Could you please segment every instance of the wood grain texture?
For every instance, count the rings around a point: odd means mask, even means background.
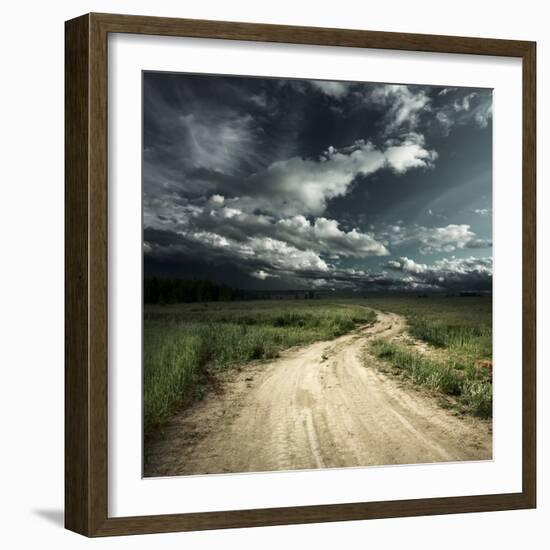
[[[536,184],[536,46],[534,42],[523,57],[522,67],[523,75],[523,112],[522,165],[523,253],[522,263],[523,305],[522,395],[523,407],[522,425],[523,431],[522,453],[523,467],[523,491],[531,507],[536,507],[536,332]]]
[[[89,181],[90,202],[88,213],[91,230],[89,237],[89,295],[90,299],[89,318],[90,339],[89,350],[89,374],[91,382],[89,396],[90,453],[91,507],[90,523],[92,532],[96,532],[106,522],[108,506],[108,320],[108,227],[107,120],[107,37],[99,25],[94,24],[91,17],[89,39],[90,46],[89,131],[91,147]]]
[[[185,531],[284,525],[338,521],[349,521],[371,519],[384,519],[396,517],[409,517],[458,513],[467,513],[532,508],[521,493],[515,494],[485,495],[469,497],[454,497],[361,503],[261,509],[203,513],[111,518],[93,536],[125,535]]]
[[[65,426],[66,528],[88,536],[99,536],[352,520],[529,508],[536,506],[536,322],[536,218],[535,214],[536,200],[536,51],[534,42],[316,28],[103,14],[89,14],[66,22],[66,164],[66,295]],[[523,428],[523,489],[521,493],[346,504],[117,518],[108,518],[108,411],[107,404],[108,386],[108,219],[107,154],[107,40],[109,32],[387,49],[518,57],[523,61]]]
[[[67,528],[82,533],[89,533],[89,522],[91,485],[89,476],[90,460],[89,452],[88,397],[90,389],[88,353],[88,312],[89,308],[88,285],[89,281],[88,249],[89,227],[87,221],[88,201],[89,117],[88,107],[89,67],[89,18],[84,16],[67,23],[65,33],[65,110],[66,114],[65,133],[65,524]]]
[[[404,33],[294,26],[201,20],[107,14],[92,14],[94,21],[103,26],[106,32],[113,32],[170,36],[180,36],[237,40],[354,47],[448,53],[473,54],[520,57],[529,49],[530,42],[510,40]]]

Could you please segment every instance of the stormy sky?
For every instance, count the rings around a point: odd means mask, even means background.
[[[436,291],[490,290],[492,278],[492,90],[374,83],[276,79],[144,72],[143,77],[143,189],[144,275],[208,279],[244,289],[394,290]]]

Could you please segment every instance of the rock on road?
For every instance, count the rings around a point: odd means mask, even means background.
[[[219,392],[213,393],[196,405],[175,415],[161,431],[146,442],[145,476],[156,476],[267,471],[492,459],[492,441],[490,423],[476,418],[458,416],[440,406],[434,398],[380,372],[373,364],[374,360],[365,349],[366,340],[379,336],[391,338],[404,330],[405,320],[396,314],[378,312],[378,321],[373,325],[335,339],[288,350],[273,362],[249,365],[228,375]]]

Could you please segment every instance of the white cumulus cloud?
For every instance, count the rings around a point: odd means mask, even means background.
[[[350,84],[345,82],[332,81],[314,80],[309,81],[309,82],[313,88],[328,96],[336,99],[340,99],[347,95],[349,90]]]
[[[403,227],[399,233],[395,233],[391,231],[378,235],[378,239],[383,242],[386,240],[392,245],[396,246],[406,244],[416,244],[422,254],[428,254],[436,252],[451,252],[462,249],[469,248],[486,248],[492,246],[491,240],[478,238],[476,234],[468,224],[451,224],[441,227],[428,227],[415,225],[411,227]]]
[[[398,140],[392,140],[383,148],[379,149],[370,142],[360,140],[348,147],[341,149],[331,147],[317,160],[294,157],[271,164],[266,170],[256,173],[243,183],[243,192],[236,202],[243,210],[252,211],[257,209],[289,216],[301,214],[318,215],[323,213],[329,200],[346,194],[353,180],[359,175],[367,176],[384,168],[388,168],[401,175],[411,169],[433,167],[438,153],[425,147],[424,139],[420,134],[411,133]]]
[[[435,261],[431,264],[419,263],[407,257],[402,257],[398,260],[390,260],[385,264],[389,269],[403,273],[406,282],[424,285],[437,289],[468,289],[485,291],[490,290],[492,283],[493,263],[491,257],[481,258],[472,257],[464,258],[453,257]]]
[[[397,130],[402,129],[413,131],[418,127],[422,113],[431,111],[429,96],[422,90],[413,91],[407,85],[382,85],[375,88],[371,93],[369,99],[374,102],[381,105],[386,108],[386,133],[389,134]]]

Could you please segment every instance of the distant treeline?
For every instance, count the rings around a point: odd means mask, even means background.
[[[231,301],[242,299],[240,291],[223,284],[220,284],[205,280],[187,280],[171,278],[158,278],[145,278],[144,283],[144,302],[148,304],[159,304],[193,302],[204,302]]]
[[[144,303],[149,304],[165,304],[199,302],[225,302],[239,300],[257,300],[314,299],[322,297],[317,293],[311,290],[268,290],[264,291],[236,289],[224,284],[216,283],[208,280],[165,278],[153,277],[144,279]]]

